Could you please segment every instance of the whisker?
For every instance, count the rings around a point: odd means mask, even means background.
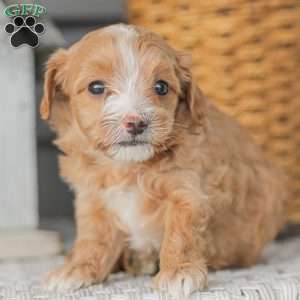
[[[115,144],[120,141],[121,134],[121,130],[119,127],[115,133],[114,139],[112,140],[112,144]]]

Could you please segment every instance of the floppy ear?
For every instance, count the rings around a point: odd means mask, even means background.
[[[177,67],[178,76],[180,80],[181,84],[181,93],[180,100],[185,102],[191,116],[192,120],[198,123],[202,121],[206,108],[206,99],[201,91],[192,75],[191,68],[191,56],[181,52],[177,51],[176,53]]]
[[[47,67],[45,75],[44,86],[44,93],[40,107],[41,118],[45,120],[49,119],[51,115],[52,106],[53,102],[57,96],[57,91],[58,93],[59,86],[62,86],[65,80],[65,66],[67,58],[67,50],[60,49],[51,56],[47,63]]]

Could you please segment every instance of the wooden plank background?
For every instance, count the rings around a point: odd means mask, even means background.
[[[34,228],[38,222],[38,211],[36,154],[34,88],[34,67],[33,50],[26,46],[22,46],[16,50],[10,45],[9,36],[4,30],[5,24],[10,20],[0,13],[0,229],[15,228]],[[0,0],[0,12],[3,12],[3,5]]]

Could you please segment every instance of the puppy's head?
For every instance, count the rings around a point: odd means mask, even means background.
[[[68,50],[60,50],[53,55],[48,62],[44,88],[44,95],[41,105],[41,114],[43,119],[52,119],[55,124],[54,114],[61,110],[62,104],[55,110],[55,105],[64,101],[64,106],[68,106],[72,122],[76,122],[95,150],[103,152],[113,159],[127,161],[146,161],[156,154],[169,149],[176,139],[178,130],[183,127],[183,122],[197,122],[201,117],[204,107],[203,98],[192,80],[189,68],[189,58],[168,46],[160,37],[146,30],[127,25],[113,25],[89,34]],[[65,100],[58,99],[57,94],[63,94]]]

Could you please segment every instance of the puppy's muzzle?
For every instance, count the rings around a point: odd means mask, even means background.
[[[136,136],[141,134],[146,130],[148,126],[148,122],[138,115],[129,115],[124,118],[122,122],[122,125],[131,136]]]

